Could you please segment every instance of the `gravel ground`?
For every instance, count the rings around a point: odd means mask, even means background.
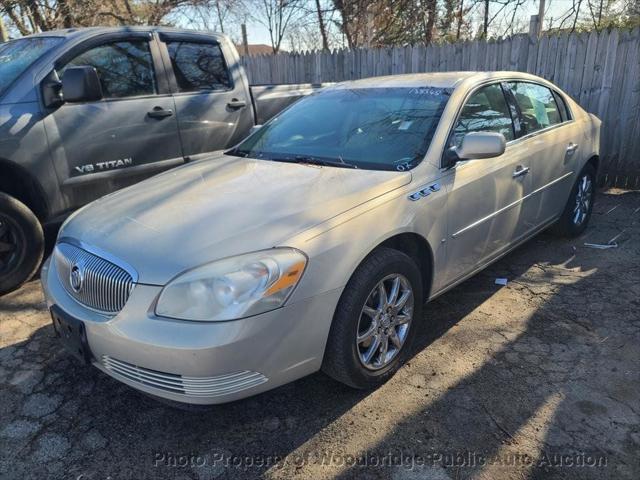
[[[165,406],[70,358],[56,341],[37,280],[0,300],[0,477],[6,479],[47,478],[90,479],[195,478],[389,478],[393,479],[524,478],[640,478],[640,192],[610,191],[600,196],[589,230],[581,238],[567,242],[543,233],[488,269],[427,306],[414,357],[390,382],[373,392],[353,391],[319,374],[250,399],[201,411],[183,411]],[[584,242],[604,243],[620,233],[617,249],[599,250],[584,247]],[[493,284],[496,276],[510,279],[506,288]]]

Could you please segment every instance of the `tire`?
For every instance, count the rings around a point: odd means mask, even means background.
[[[369,255],[356,270],[345,287],[335,312],[323,360],[322,370],[336,380],[355,388],[366,389],[378,386],[387,381],[406,361],[411,353],[411,348],[422,312],[423,296],[423,285],[421,275],[417,265],[410,257],[399,251],[388,248],[379,248]],[[393,310],[386,316],[380,315],[379,302],[381,297],[378,285],[382,280],[389,298],[397,277],[399,283],[398,306],[410,286],[412,296],[394,316]],[[374,338],[358,343],[357,336],[373,329],[382,340],[387,334],[389,349],[386,353],[387,363],[382,362],[382,347],[372,354],[371,365],[366,365],[364,359],[370,349],[374,349]],[[377,322],[372,316],[364,312],[365,303],[375,306]],[[406,331],[400,323],[406,321],[410,299],[414,303]],[[403,340],[399,349],[393,340]]]
[[[30,209],[20,201],[0,191],[0,296],[18,288],[35,274],[41,263],[44,252],[44,236],[42,227],[39,221]]]
[[[592,211],[595,198],[596,169],[592,165],[588,163],[579,174],[568,199],[561,217],[552,228],[552,232],[558,236],[570,238],[576,237],[583,233],[587,227]],[[579,220],[577,210],[578,206],[578,202],[581,202],[580,198],[586,199],[589,204],[580,203],[582,206]],[[585,181],[588,185],[588,193],[583,192]]]

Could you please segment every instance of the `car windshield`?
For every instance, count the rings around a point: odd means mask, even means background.
[[[0,43],[0,95],[4,92],[7,87],[45,52],[63,40],[59,37],[35,37],[15,40],[5,43]]]
[[[414,88],[343,88],[329,89],[302,99],[270,121],[227,154],[268,160],[298,162],[355,168],[404,171],[415,167],[425,155],[443,110],[450,95],[450,89],[426,87]]]

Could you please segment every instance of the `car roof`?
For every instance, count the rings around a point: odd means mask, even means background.
[[[511,79],[516,78],[537,81],[545,81],[536,76],[521,72],[503,71],[489,71],[485,72],[477,71],[457,71],[455,72],[440,72],[401,74],[377,77],[372,77],[363,79],[348,81],[340,83],[337,87],[348,88],[391,88],[396,87],[400,88],[423,87],[448,88],[455,88],[464,81],[468,80],[468,83],[473,84],[491,80]]]
[[[186,33],[193,34],[205,34],[214,37],[221,37],[222,34],[211,31],[205,31],[182,29],[160,26],[123,26],[119,27],[86,27],[62,29],[52,30],[34,34],[28,36],[25,38],[42,37],[61,37],[65,38],[90,37],[101,34],[132,32],[150,32],[154,31],[163,32]]]

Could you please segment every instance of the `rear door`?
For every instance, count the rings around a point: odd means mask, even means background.
[[[44,121],[55,168],[61,182],[69,207],[77,207],[114,190],[129,185],[164,169],[183,163],[173,99],[167,87],[164,69],[151,34],[143,32],[129,32],[122,34],[109,34],[94,38],[72,49],[56,62],[55,68],[61,79],[65,69],[71,66],[92,66],[97,70],[104,96],[103,100],[77,103],[65,103],[47,114]]]
[[[170,84],[173,90],[181,138],[185,156],[194,159],[199,155],[228,147],[238,142],[248,133],[254,121],[250,93],[236,54],[226,45],[220,43],[212,36],[207,35],[163,32],[159,34],[161,50],[167,66]]]
[[[506,249],[524,233],[533,214],[525,201],[533,186],[528,167],[528,153],[516,139],[519,132],[519,123],[514,123],[515,113],[510,110],[501,83],[495,83],[478,88],[466,101],[453,128],[449,146],[459,146],[465,134],[471,132],[486,131],[503,133],[507,142],[505,153],[496,158],[463,161],[456,164],[442,180],[448,192],[446,209],[448,221],[447,258],[446,283],[451,283],[473,271]]]
[[[528,162],[533,180],[533,194],[530,201],[535,204],[536,213],[535,222],[537,226],[545,224],[562,213],[575,177],[574,172],[579,152],[580,133],[573,126],[571,115],[560,95],[544,85],[531,82],[521,82],[515,81],[508,84],[521,112],[523,135],[519,141],[525,146],[529,156]]]

